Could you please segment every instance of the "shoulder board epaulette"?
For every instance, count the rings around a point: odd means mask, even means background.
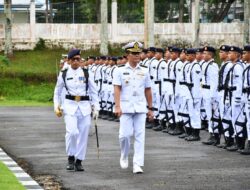
[[[69,69],[67,68],[63,69],[62,68],[61,72],[67,71]]]
[[[119,67],[124,67],[126,65],[124,64],[120,65],[117,66]]]
[[[148,67],[144,65],[140,65],[141,67],[148,68]]]

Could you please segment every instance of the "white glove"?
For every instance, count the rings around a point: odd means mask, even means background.
[[[97,121],[99,114],[99,110],[97,110],[94,108],[92,113],[93,117],[93,119],[96,119]]]

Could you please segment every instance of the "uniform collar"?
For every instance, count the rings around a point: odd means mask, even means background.
[[[125,65],[126,68],[130,68],[130,69],[134,70],[139,68],[140,70],[140,65],[138,63],[137,66],[134,68],[133,69],[130,65],[128,61]]]

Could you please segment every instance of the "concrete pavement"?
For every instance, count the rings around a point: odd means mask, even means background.
[[[96,190],[124,190],[131,189],[135,190],[146,189],[150,190],[155,189],[185,190],[190,189],[212,189],[233,190],[238,189],[245,190],[250,189],[250,157],[241,155],[235,152],[229,152],[215,147],[205,146],[198,142],[188,142],[159,132],[155,132],[151,130],[146,130],[145,166],[143,175],[132,175],[132,156],[130,156],[130,166],[128,170],[121,170],[119,166],[119,158],[120,154],[119,150],[118,135],[119,124],[117,123],[99,120],[100,160],[97,159],[96,142],[95,136],[89,137],[89,142],[87,158],[83,163],[86,171],[81,173],[69,172],[65,170],[65,165],[67,160],[64,141],[65,129],[62,119],[56,118],[51,107],[0,107],[0,146],[17,161],[24,160],[30,165],[25,166],[34,177],[41,175],[51,175],[55,176],[56,180],[62,183],[63,189],[77,190],[81,189]],[[202,137],[206,136],[206,132],[202,131]]]

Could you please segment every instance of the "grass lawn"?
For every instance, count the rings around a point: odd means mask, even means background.
[[[25,187],[20,183],[12,172],[8,169],[6,165],[4,165],[0,160],[0,189],[3,190],[25,190]]]

